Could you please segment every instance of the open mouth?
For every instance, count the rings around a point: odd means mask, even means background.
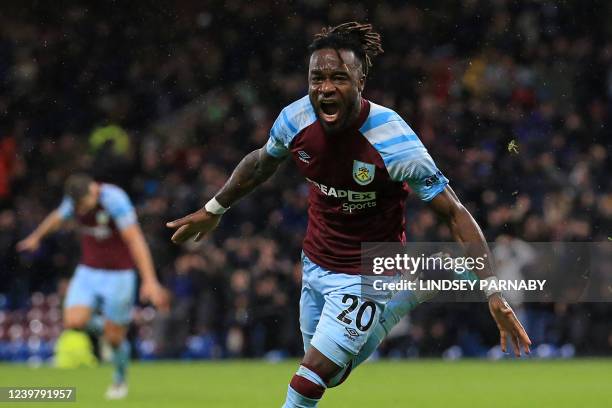
[[[339,104],[333,101],[321,101],[320,104],[321,116],[325,122],[333,122],[337,120],[340,109]]]

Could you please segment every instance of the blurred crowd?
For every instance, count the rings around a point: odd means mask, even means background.
[[[146,306],[138,307],[130,334],[142,358],[253,356],[279,357],[301,353],[298,317],[301,241],[306,227],[307,187],[292,164],[284,164],[276,176],[226,214],[217,233],[201,243],[173,247],[165,222],[199,208],[218,190],[244,154],[265,144],[270,126],[281,108],[307,93],[307,44],[322,27],[352,20],[372,22],[382,36],[385,53],[377,59],[366,85],[365,97],[399,112],[418,134],[466,206],[476,218],[489,242],[510,237],[527,241],[610,241],[612,206],[610,127],[612,108],[612,62],[611,7],[607,2],[509,1],[383,1],[370,8],[354,2],[299,1],[286,4],[270,1],[157,2],[147,5],[68,2],[64,7],[41,2],[27,9],[16,3],[3,6],[0,24],[0,344],[37,339],[52,343],[57,334],[59,302],[78,257],[78,241],[70,228],[53,235],[35,254],[16,254],[14,245],[61,201],[63,180],[73,171],[90,171],[98,180],[116,183],[130,193],[153,253],[160,278],[173,294],[173,311],[162,317]],[[391,356],[486,355],[499,339],[484,304],[425,304],[398,328],[381,352]],[[611,306],[607,303],[557,304],[523,304],[526,326],[545,355],[610,353],[612,346]],[[408,239],[420,241],[452,240],[449,232],[419,200],[408,198]]]

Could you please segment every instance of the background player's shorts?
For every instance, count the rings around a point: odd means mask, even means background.
[[[127,324],[131,319],[131,311],[135,301],[136,275],[133,269],[107,271],[109,270],[92,268],[85,265],[78,265],[69,285],[64,304],[65,308],[76,306],[86,306],[93,309],[100,307],[102,313],[105,318],[117,324]]]
[[[305,352],[311,345],[339,366],[343,367],[359,353],[373,329],[378,323],[385,304],[391,294],[387,296],[364,297],[364,292],[368,293],[368,284],[371,293],[371,282],[362,276],[339,273],[334,273],[312,262],[306,255],[302,254],[303,269],[300,305],[300,326],[303,338]]]

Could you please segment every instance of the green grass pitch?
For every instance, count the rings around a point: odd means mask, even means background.
[[[494,362],[475,360],[449,362],[438,360],[417,360],[413,361],[372,362],[358,368],[343,386],[326,391],[321,408],[393,407],[425,408],[430,407],[468,408],[491,407],[513,408],[544,407],[585,407],[589,408],[612,407],[612,360],[528,361],[506,361]],[[188,363],[135,363],[130,368],[130,394],[126,400],[107,402],[102,397],[111,376],[111,368],[107,365],[98,368],[63,370],[46,367],[40,368],[4,364],[0,366],[0,386],[75,386],[77,390],[77,403],[0,403],[0,407],[105,407],[280,407],[284,399],[286,386],[297,366],[297,361],[288,361],[276,364],[259,361],[223,361]]]

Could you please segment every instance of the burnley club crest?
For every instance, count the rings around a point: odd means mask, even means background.
[[[362,162],[354,159],[353,166],[353,177],[356,182],[360,185],[366,185],[372,182],[374,178],[375,169],[375,165],[367,163]]]

